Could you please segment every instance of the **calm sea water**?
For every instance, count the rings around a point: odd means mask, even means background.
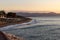
[[[29,22],[29,25],[25,24],[26,25],[18,25],[15,27],[9,28],[1,31],[6,31],[4,32],[15,34],[17,36],[26,38],[24,39],[27,40],[60,40],[60,17],[31,17],[34,21],[33,20],[30,24]]]

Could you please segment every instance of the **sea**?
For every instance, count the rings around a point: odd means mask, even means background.
[[[0,28],[0,30],[4,32],[13,34],[19,37],[23,37],[24,39],[25,40],[60,40],[60,17],[28,17],[32,19],[30,22],[20,24],[12,25],[7,26],[3,28]]]

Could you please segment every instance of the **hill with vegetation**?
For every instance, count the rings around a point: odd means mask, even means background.
[[[28,22],[32,20],[32,19],[24,17],[19,15],[20,16],[16,15],[16,13],[11,12],[5,13],[5,11],[0,11],[0,27],[3,27],[8,25],[19,24],[26,22]]]

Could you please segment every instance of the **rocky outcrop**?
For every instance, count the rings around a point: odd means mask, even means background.
[[[8,34],[4,32],[1,32],[0,30],[0,40],[23,40],[23,38],[21,37],[16,37],[16,36],[12,34]]]

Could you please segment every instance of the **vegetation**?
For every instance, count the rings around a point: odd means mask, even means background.
[[[16,13],[11,12],[5,13],[4,11],[0,11],[0,27],[3,27],[9,25],[18,24],[26,22],[28,22],[32,19],[29,18],[26,18],[22,16],[17,16]],[[3,18],[3,16],[4,16],[4,17]]]

